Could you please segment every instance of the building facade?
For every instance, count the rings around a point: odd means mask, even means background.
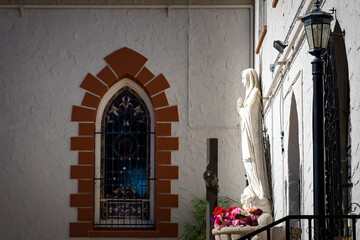
[[[253,1],[236,1],[180,2],[168,1],[96,1],[92,2],[46,1],[25,2],[3,1],[0,7],[1,89],[1,190],[3,194],[1,201],[0,234],[3,239],[66,239],[73,237],[169,238],[173,239],[182,236],[184,222],[193,222],[191,214],[191,199],[204,197],[206,189],[203,174],[206,168],[207,150],[206,146],[207,138],[219,138],[219,195],[239,201],[242,190],[245,186],[245,174],[242,166],[239,133],[239,120],[236,108],[237,99],[245,92],[241,82],[241,71],[253,65]],[[131,212],[121,213],[131,207]]]
[[[236,108],[237,99],[245,94],[241,81],[241,71],[250,67],[255,68],[261,80],[263,101],[264,126],[270,169],[274,218],[279,219],[290,214],[313,214],[313,194],[312,89],[311,60],[300,17],[310,11],[315,0],[155,1],[40,1],[0,1],[0,90],[1,162],[0,173],[1,199],[0,236],[4,239],[54,239],[118,237],[124,239],[174,239],[182,235],[185,221],[192,222],[191,198],[205,196],[205,184],[203,174],[206,168],[207,153],[206,142],[208,138],[219,138],[219,195],[238,201],[246,183],[245,173],[241,158],[240,122]],[[326,140],[336,135],[335,148],[327,141],[327,152],[339,154],[328,161],[329,182],[336,178],[342,190],[334,194],[334,185],[327,184],[327,196],[341,196],[329,203],[328,209],[341,209],[342,213],[360,212],[357,202],[360,197],[359,172],[360,116],[358,68],[360,35],[356,32],[360,17],[360,2],[353,0],[340,1],[324,0],[321,5],[324,12],[334,8],[331,43],[326,61],[327,81],[335,81],[338,91],[328,90],[326,120],[333,119],[331,106],[335,106],[338,135],[328,134]],[[287,45],[280,54],[273,46],[273,42],[279,40]],[[307,232],[307,224],[299,221],[298,226]],[[125,207],[134,210],[130,213],[121,213]],[[332,169],[334,161],[339,165]]]
[[[255,57],[255,67],[260,74],[262,82],[262,90],[264,101],[264,120],[270,144],[271,155],[274,214],[275,220],[291,214],[313,214],[313,193],[314,189],[313,180],[313,124],[312,115],[313,107],[312,56],[308,53],[309,47],[305,36],[303,24],[300,18],[311,10],[315,1],[260,1],[255,2],[256,10],[256,42],[258,51]],[[359,70],[358,66],[359,36],[355,28],[360,19],[360,3],[356,1],[337,1],[325,0],[321,2],[322,11],[333,12],[332,30],[324,67],[324,77],[325,155],[325,164],[326,214],[345,214],[354,213],[359,214],[360,210],[358,206],[359,192],[359,164],[357,147],[359,143],[359,115],[358,106]],[[286,45],[282,53],[273,46],[276,40]],[[307,222],[300,222],[303,232],[307,230]]]

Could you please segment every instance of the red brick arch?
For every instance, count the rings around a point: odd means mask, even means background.
[[[107,64],[95,77],[90,72],[79,86],[86,91],[81,106],[73,106],[71,121],[79,123],[79,136],[71,137],[71,150],[78,151],[78,164],[71,166],[71,179],[78,179],[78,192],[70,195],[70,206],[78,209],[78,221],[70,223],[70,237],[178,237],[178,224],[171,222],[171,208],[178,208],[178,195],[171,193],[171,180],[178,179],[178,166],[171,165],[171,151],[178,150],[179,146],[179,138],[171,136],[171,123],[179,121],[177,106],[169,106],[165,90],[171,87],[163,74],[156,76],[144,66],[147,60],[144,56],[126,47],[120,49],[105,57]],[[155,213],[156,217],[155,230],[118,231],[110,230],[98,230],[93,228],[94,204],[94,187],[95,141],[95,127],[96,115],[101,98],[114,84],[124,78],[128,78],[134,81],[147,92],[154,107],[156,124],[155,157],[156,194]]]

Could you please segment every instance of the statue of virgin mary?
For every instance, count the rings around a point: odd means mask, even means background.
[[[242,72],[242,82],[246,90],[244,102],[238,102],[238,111],[241,121],[242,159],[246,172],[249,185],[245,188],[243,193],[241,196],[241,201],[244,208],[249,208],[253,207],[262,209],[266,212],[271,213],[271,208],[269,199],[271,198],[267,174],[263,141],[263,134],[261,110],[261,94],[258,83],[257,74],[254,69],[247,69]]]

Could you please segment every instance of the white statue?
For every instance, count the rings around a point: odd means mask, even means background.
[[[241,201],[244,208],[249,208],[253,207],[262,209],[267,213],[271,214],[270,197],[270,192],[266,167],[263,140],[263,134],[261,110],[261,93],[258,85],[257,72],[253,69],[247,69],[242,72],[242,82],[246,88],[246,92],[244,102],[239,97],[238,104],[238,110],[241,120],[242,157],[249,185],[245,188],[243,193],[241,196]]]

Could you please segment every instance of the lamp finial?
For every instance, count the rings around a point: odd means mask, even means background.
[[[320,10],[320,1],[318,0],[316,0],[314,4],[314,10],[316,11]]]

